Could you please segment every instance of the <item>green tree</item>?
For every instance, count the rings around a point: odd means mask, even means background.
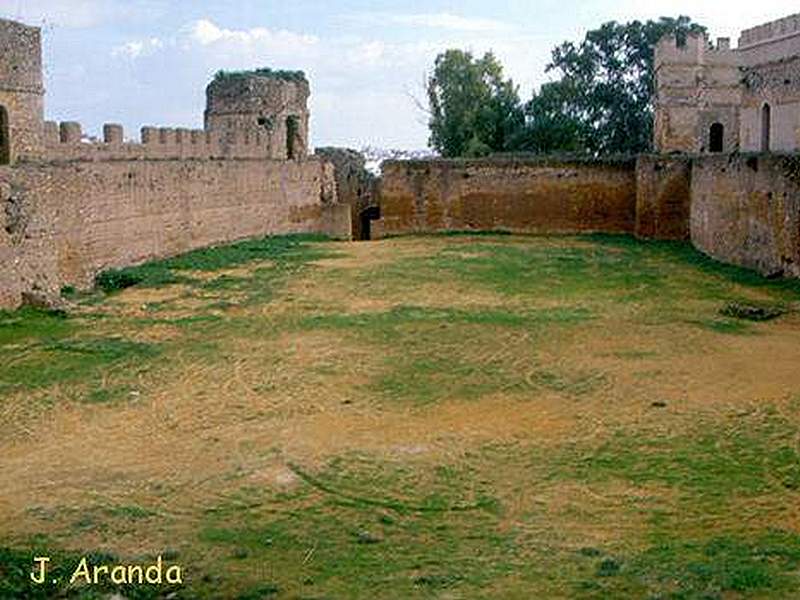
[[[445,157],[482,156],[511,149],[511,141],[524,125],[524,115],[517,89],[512,80],[504,78],[502,66],[492,53],[486,53],[482,58],[476,59],[468,52],[451,49],[437,56],[433,72],[427,83],[427,91],[430,113],[430,146]]]
[[[538,93],[534,92],[532,99],[525,105],[524,109],[526,118],[525,125],[517,130],[510,143],[514,150],[542,154],[564,153],[577,154],[585,152],[587,145],[587,139],[591,137],[591,132],[576,111],[575,92],[570,86],[570,81],[556,81],[542,85]]]
[[[559,80],[542,88],[526,106],[527,122],[524,134],[516,138],[519,146],[544,151],[581,149],[594,154],[646,152],[652,149],[654,84],[654,48],[659,39],[666,34],[675,34],[680,43],[691,32],[705,32],[704,28],[685,16],[675,18],[663,17],[657,21],[635,21],[625,24],[610,22],[588,32],[581,43],[565,42],[554,49],[548,71],[559,73]]]

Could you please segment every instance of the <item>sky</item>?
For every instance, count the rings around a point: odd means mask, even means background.
[[[448,48],[461,48],[479,54],[492,50],[518,85],[522,99],[553,76],[544,72],[553,47],[566,40],[576,41],[604,22],[686,15],[706,26],[712,38],[730,36],[735,45],[739,30],[798,12],[796,0],[729,1],[723,4],[716,0],[603,0],[588,3],[571,0],[405,0],[401,3],[382,0],[0,0],[0,16],[43,27],[46,119],[80,121],[88,134],[98,135],[104,122],[123,123],[128,138],[137,139],[141,125],[202,128],[205,87],[217,70],[265,67],[304,70],[311,81],[311,145],[421,149],[427,146],[424,82],[438,53]]]

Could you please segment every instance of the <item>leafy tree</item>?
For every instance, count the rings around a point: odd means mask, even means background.
[[[657,21],[635,21],[625,24],[610,22],[587,33],[581,44],[566,42],[555,48],[547,70],[559,72],[561,79],[543,87],[526,106],[527,122],[525,134],[516,138],[520,146],[538,151],[569,150],[583,149],[594,154],[637,153],[651,150],[653,133],[654,63],[654,48],[659,39],[666,34],[675,34],[680,43],[691,32],[705,32],[704,28],[685,16],[676,18],[663,17]]]
[[[430,145],[444,157],[481,156],[510,149],[510,141],[524,125],[524,116],[517,90],[511,79],[504,79],[502,66],[491,52],[476,60],[471,53],[459,50],[449,50],[437,56],[434,70],[427,83],[427,92],[430,109]]]
[[[524,107],[526,122],[513,136],[510,144],[514,150],[540,154],[567,153],[576,154],[585,152],[587,139],[591,137],[591,132],[575,110],[575,92],[567,81],[557,81],[544,84],[540,89]]]

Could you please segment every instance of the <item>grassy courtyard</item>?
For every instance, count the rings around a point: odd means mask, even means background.
[[[81,555],[97,562],[148,563],[158,555],[184,568],[184,586],[118,588],[126,598],[443,598],[622,598],[683,599],[797,598],[800,585],[800,284],[770,281],[705,259],[683,244],[637,242],[624,236],[524,237],[500,235],[453,235],[398,238],[368,243],[338,243],[304,237],[280,237],[237,244],[102,275],[95,293],[66,292],[73,306],[63,314],[25,309],[0,315],[0,598],[104,598],[114,586],[69,587],[66,581]],[[28,578],[33,556],[51,556],[59,583],[34,586]],[[775,319],[741,318],[740,307],[756,307]]]

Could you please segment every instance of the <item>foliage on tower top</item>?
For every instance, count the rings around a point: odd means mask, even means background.
[[[302,82],[307,81],[304,71],[300,70],[293,71],[291,70],[274,70],[267,67],[250,70],[229,71],[219,70],[214,74],[213,82],[218,83],[225,82],[253,77],[259,77],[294,82]]]

